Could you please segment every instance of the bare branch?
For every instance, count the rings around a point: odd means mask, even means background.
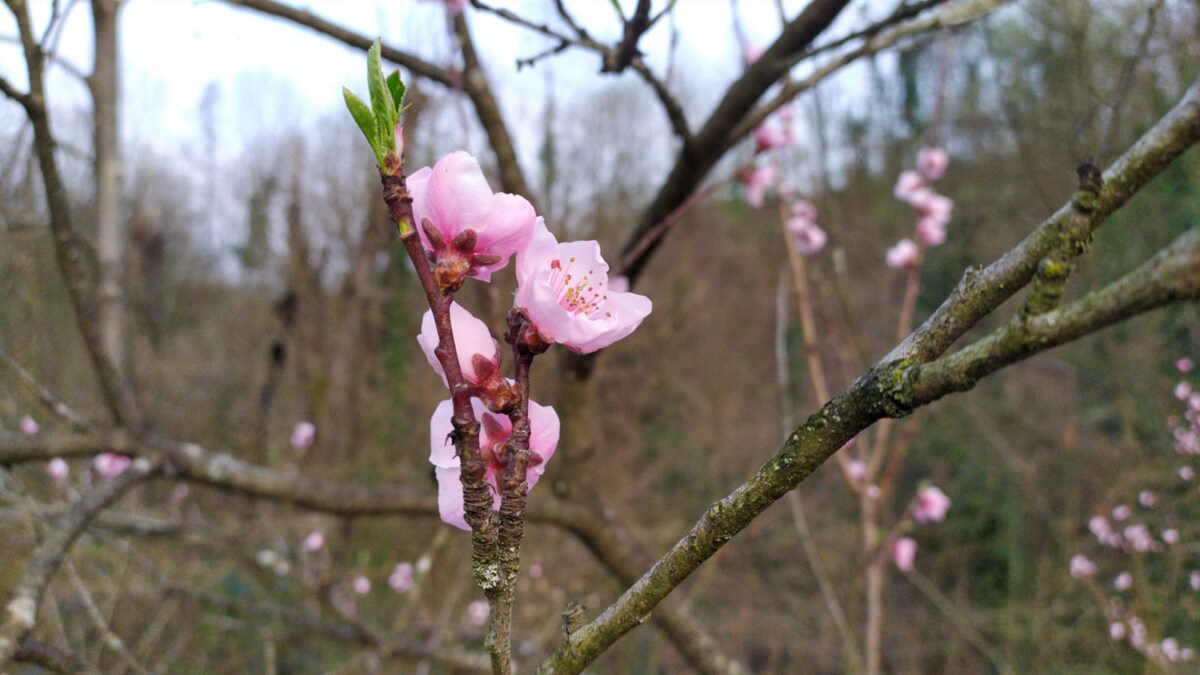
[[[0,622],[0,670],[6,669],[21,644],[34,628],[41,599],[52,577],[78,537],[101,511],[113,503],[134,486],[156,474],[161,469],[161,460],[141,458],[132,463],[123,474],[102,484],[82,499],[66,514],[48,527],[46,537],[34,550],[21,575],[10,591]]]

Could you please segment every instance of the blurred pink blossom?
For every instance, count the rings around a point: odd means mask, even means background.
[[[1192,359],[1186,357],[1182,357],[1176,360],[1175,365],[1177,370],[1182,373],[1188,373],[1193,369],[1194,365]]]
[[[1179,531],[1173,528],[1168,528],[1162,532],[1161,537],[1164,543],[1171,545],[1178,543],[1180,539]]]
[[[364,595],[370,592],[372,586],[371,581],[366,577],[361,575],[357,575],[352,582],[353,591],[359,595]]]
[[[534,579],[541,579],[544,575],[544,569],[541,563],[534,563],[530,565],[529,572],[530,577]]]
[[[950,498],[936,486],[928,486],[918,493],[912,512],[914,520],[920,523],[933,522],[939,522],[943,520],[951,504]]]
[[[912,170],[907,170],[902,172],[899,176],[893,192],[894,196],[899,200],[909,202],[917,195],[918,191],[923,188],[923,181],[920,174]]]
[[[1113,585],[1116,590],[1121,591],[1128,590],[1132,585],[1132,575],[1128,572],[1121,572],[1114,580]]]
[[[765,152],[784,148],[794,143],[794,135],[781,119],[768,119],[756,127],[753,135],[756,152]]]
[[[937,180],[943,176],[948,166],[949,159],[946,151],[938,147],[927,147],[922,149],[918,152],[917,163],[917,168],[924,177],[930,180]]]
[[[1148,490],[1144,490],[1139,493],[1138,501],[1144,508],[1155,508],[1158,504],[1158,498],[1154,493]]]
[[[469,603],[467,610],[468,617],[472,624],[480,628],[485,625],[490,614],[490,607],[486,601],[479,600]]]
[[[56,457],[49,462],[46,470],[48,475],[55,481],[60,482],[66,479],[69,474],[69,466],[67,462],[61,458]]]
[[[867,465],[863,460],[857,459],[853,459],[847,463],[847,473],[850,479],[860,483],[866,480],[867,474]]]
[[[811,255],[819,251],[826,245],[828,238],[827,234],[813,222],[797,218],[793,218],[788,220],[787,229],[792,236],[798,253],[802,255]]]
[[[1178,474],[1181,479],[1186,481],[1190,481],[1194,479],[1195,475],[1195,470],[1190,466],[1184,466],[1179,469]]]
[[[940,219],[932,217],[923,217],[918,220],[916,231],[916,238],[922,245],[929,246],[939,246],[945,242],[947,234],[946,227],[946,222]]]
[[[632,292],[620,292],[607,287],[609,267],[601,255],[598,242],[588,241],[559,243],[540,219],[528,246],[517,254],[516,273],[518,284],[514,306],[524,310],[539,336],[546,342],[561,344],[575,352],[586,354],[608,346],[632,333],[652,311],[652,302],[646,297]]]
[[[1107,519],[1102,516],[1094,516],[1089,520],[1088,527],[1090,532],[1102,542],[1111,534],[1111,528]]]
[[[916,243],[906,238],[901,240],[894,246],[889,249],[886,254],[886,263],[888,267],[899,269],[915,267],[919,260],[919,249]]]
[[[315,435],[316,431],[315,426],[310,422],[304,421],[295,425],[294,429],[290,438],[290,442],[293,448],[297,450],[302,450],[311,446],[315,439]]]
[[[303,543],[305,550],[312,552],[318,551],[324,547],[325,542],[323,534],[318,531],[313,531],[306,536]]]
[[[448,437],[453,429],[452,421],[453,407],[450,399],[439,404],[431,419],[431,446],[430,461],[434,466],[439,488],[439,513],[443,521],[464,530],[471,530],[465,520],[464,499],[461,481],[461,461]],[[504,474],[506,457],[504,447],[513,432],[509,417],[488,412],[479,399],[471,398],[475,413],[481,424],[479,442],[486,468],[486,478],[494,498],[493,508],[498,510],[500,503],[500,489],[499,480]],[[560,429],[559,419],[553,408],[529,401],[530,446],[530,456],[526,477],[530,491],[536,485],[557,447]]]
[[[1081,555],[1076,555],[1071,558],[1069,565],[1069,570],[1072,577],[1079,579],[1089,578],[1095,575],[1097,571],[1097,566],[1085,556]]]
[[[1123,534],[1124,538],[1130,543],[1135,550],[1142,552],[1148,551],[1153,547],[1154,541],[1146,525],[1141,524],[1129,525],[1124,529]]]
[[[908,572],[913,569],[917,550],[917,542],[913,539],[906,536],[895,541],[891,547],[891,552],[895,566],[902,571]]]
[[[1122,640],[1126,634],[1126,628],[1124,622],[1114,622],[1110,624],[1110,635],[1113,640]]]
[[[107,452],[96,456],[93,462],[93,466],[100,475],[105,478],[113,478],[121,474],[128,468],[132,461],[128,456]]]
[[[415,586],[414,569],[412,563],[406,562],[402,562],[397,564],[393,571],[388,578],[388,584],[394,590],[401,593],[410,591]]]
[[[949,222],[954,204],[952,199],[928,190],[918,190],[911,201],[912,206],[924,217],[944,225]]]
[[[1193,390],[1191,384],[1185,381],[1180,381],[1175,387],[1173,393],[1176,398],[1182,401],[1188,399]]]
[[[21,432],[26,435],[34,435],[38,433],[40,429],[40,425],[29,415],[24,415],[19,422],[19,427]]]
[[[426,250],[432,253],[437,263],[439,283],[460,280],[463,275],[487,282],[493,273],[506,266],[510,257],[528,244],[538,217],[529,201],[517,195],[492,192],[475,157],[460,150],[443,157],[431,168],[422,168],[408,177],[407,184],[413,199],[413,214],[417,231]]]
[[[1131,513],[1132,513],[1130,507],[1126,505],[1119,505],[1113,508],[1112,515],[1114,520],[1118,521],[1122,521],[1130,517]]]
[[[1189,584],[1193,590],[1200,591],[1200,570],[1192,570],[1189,575]]]
[[[778,178],[777,171],[774,166],[768,164],[754,169],[744,176],[744,184],[747,202],[755,208],[761,208],[765,201],[766,194],[776,183]]]
[[[479,384],[483,375],[476,371],[475,357],[479,356],[497,368],[489,370],[488,374],[497,375],[500,362],[500,352],[499,343],[493,338],[487,325],[456,302],[450,304],[450,319],[455,346],[461,370],[466,380],[472,384]],[[427,360],[441,378],[444,384],[448,384],[443,368],[435,353],[439,343],[436,325],[432,311],[427,310],[423,316],[421,330],[417,340]]]

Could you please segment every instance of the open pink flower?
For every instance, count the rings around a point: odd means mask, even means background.
[[[105,478],[113,478],[124,472],[130,465],[132,461],[128,456],[107,452],[96,456],[93,462],[93,466],[100,475]]]
[[[515,306],[523,310],[544,342],[561,344],[576,352],[587,354],[609,345],[631,334],[652,310],[652,302],[644,296],[629,292],[618,292],[608,287],[608,265],[600,254],[599,244],[594,241],[586,241],[559,243],[539,219],[528,247],[516,255],[516,271],[518,285]]]
[[[951,500],[945,493],[935,486],[930,486],[921,490],[918,494],[912,511],[914,519],[919,523],[932,522],[939,522],[943,520],[951,504]]]
[[[828,236],[822,229],[813,222],[799,218],[793,218],[788,221],[788,231],[793,237],[797,252],[803,255],[811,255],[821,250],[827,242]]]
[[[930,180],[937,180],[943,176],[948,166],[949,159],[946,151],[938,147],[927,147],[922,149],[918,152],[917,163],[917,168],[924,177]]]
[[[919,261],[919,249],[916,243],[909,239],[905,238],[889,249],[886,254],[886,263],[888,267],[895,268],[908,268],[916,266]]]
[[[771,118],[760,124],[754,131],[755,152],[765,152],[783,148],[793,144],[794,136],[790,129],[779,119]]]
[[[764,202],[766,194],[775,184],[777,180],[777,171],[772,165],[766,165],[754,169],[745,176],[744,181],[747,203],[756,208],[761,208]]]
[[[439,512],[443,521],[464,530],[471,529],[465,521],[464,500],[461,482],[461,461],[448,437],[453,429],[452,419],[453,407],[450,399],[439,404],[431,419],[431,448],[430,461],[435,467],[435,473],[439,486]],[[479,399],[472,398],[472,404],[480,423],[480,449],[486,465],[486,480],[493,492],[493,509],[500,509],[500,481],[504,474],[506,458],[504,447],[512,432],[510,419],[506,416],[488,412]],[[534,487],[545,469],[546,464],[556,451],[560,430],[559,418],[553,408],[529,401],[530,442],[530,460],[527,468],[526,479],[530,490]]]
[[[40,429],[40,425],[29,415],[24,415],[19,422],[19,427],[21,432],[26,435],[34,435],[38,433]]]
[[[516,195],[492,192],[476,159],[468,153],[460,151],[450,154],[438,161],[433,168],[423,167],[408,178],[407,185],[413,200],[413,212],[420,238],[436,262],[438,279],[443,289],[456,290],[466,276],[489,282],[492,273],[504,267],[511,256],[528,243],[537,216],[531,204],[524,198]]]
[[[895,541],[890,548],[894,563],[899,570],[907,572],[913,570],[917,548],[917,542],[913,539],[909,537],[904,537]]]
[[[500,361],[499,344],[492,336],[486,324],[456,302],[450,304],[450,317],[455,346],[463,375],[471,384],[478,384],[490,374],[498,372]],[[421,331],[417,340],[429,363],[442,379],[444,383],[448,383],[443,368],[435,353],[439,340],[433,314],[428,309],[423,316]],[[475,359],[479,356],[483,361]],[[489,369],[488,363],[493,364]]]

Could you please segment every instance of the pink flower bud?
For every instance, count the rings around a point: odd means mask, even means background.
[[[499,344],[492,336],[486,324],[456,302],[451,302],[450,309],[451,327],[460,368],[467,381],[472,384],[480,384],[481,376],[476,371],[474,358],[477,354],[498,367],[501,359]],[[436,324],[432,312],[427,309],[422,320],[421,330],[417,340],[429,363],[442,379],[443,383],[449,385],[444,372],[435,351],[439,343]]]
[[[318,531],[313,531],[308,534],[304,540],[303,544],[305,549],[310,552],[314,552],[318,551],[324,547],[325,543],[324,537],[322,533]]]
[[[915,555],[917,551],[917,543],[914,539],[907,537],[896,540],[891,547],[891,552],[894,563],[898,569],[905,572],[912,571],[915,560]]]
[[[1092,577],[1097,571],[1097,566],[1091,561],[1083,555],[1074,555],[1070,561],[1069,568],[1071,576],[1078,579],[1082,579]]]
[[[306,421],[296,424],[292,433],[290,440],[292,447],[297,450],[303,450],[311,446],[315,439],[315,425]]]
[[[929,486],[919,492],[912,511],[914,519],[919,523],[932,522],[939,522],[943,520],[951,504],[951,500],[945,493],[935,486]]]
[[[111,479],[121,474],[128,468],[132,461],[129,457],[111,452],[107,452],[99,455],[93,460],[93,465],[96,470],[102,477]]]
[[[920,252],[916,243],[911,240],[906,238],[901,240],[894,246],[887,251],[886,258],[886,262],[887,266],[895,269],[915,267],[919,263]]]
[[[49,476],[56,482],[62,482],[69,476],[69,466],[66,461],[61,458],[54,458],[48,463],[46,471]]]
[[[471,602],[468,606],[467,611],[468,618],[472,624],[478,627],[484,626],[487,622],[490,612],[490,608],[487,602],[479,600]]]
[[[364,595],[370,592],[372,585],[370,581],[366,576],[358,575],[353,580],[352,585],[354,592],[360,595]]]
[[[936,180],[942,177],[948,165],[948,156],[944,149],[936,147],[927,147],[919,150],[917,161],[917,167],[921,174],[930,180]]]
[[[401,593],[410,591],[415,586],[414,567],[410,562],[402,562],[397,564],[388,579],[389,586],[394,590]]]
[[[919,218],[916,230],[916,240],[925,246],[938,246],[945,242],[946,236],[946,222],[936,217],[927,216]]]

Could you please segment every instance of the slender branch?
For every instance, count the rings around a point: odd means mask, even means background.
[[[915,569],[902,575],[915,587],[947,618],[948,622],[962,635],[964,639],[983,655],[997,672],[1007,675],[1013,672],[998,652],[975,627],[969,617],[957,608],[954,603],[941,592],[934,583]]]
[[[51,645],[26,639],[17,650],[13,662],[32,664],[56,673],[96,673],[100,672],[81,658],[78,654],[60,649]]]
[[[142,675],[149,675],[149,671],[142,665],[136,659],[126,646],[123,640],[115,634],[100,610],[97,606],[91,593],[79,575],[69,557],[64,560],[64,566],[78,597],[95,629],[103,636],[103,644],[117,653],[126,667]]]
[[[91,431],[90,423],[37,381],[33,376],[9,356],[4,350],[0,349],[0,365],[6,369],[23,385],[36,395],[40,403],[53,414],[64,420],[77,430],[85,432]]]
[[[30,107],[30,99],[29,94],[20,91],[5,78],[0,75],[0,93],[13,100],[19,104],[28,111]]]
[[[95,490],[76,503],[72,510],[49,526],[46,537],[34,550],[21,575],[9,593],[0,624],[0,671],[6,669],[20,645],[35,626],[40,602],[49,582],[77,538],[99,513],[139,483],[158,473],[161,468],[161,459],[142,459],[133,462],[123,474],[98,486]]]

